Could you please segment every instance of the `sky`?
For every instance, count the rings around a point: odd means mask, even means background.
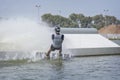
[[[86,16],[93,16],[98,14],[109,15],[117,17],[119,20],[120,18],[120,0],[0,0],[0,17],[6,17],[4,18],[13,17],[24,17],[37,18],[37,17],[42,15],[46,13],[50,13],[56,15],[61,15],[67,17],[72,13],[81,13],[85,15]],[[40,8],[36,7],[36,5],[40,5]],[[39,16],[38,14],[39,12]]]

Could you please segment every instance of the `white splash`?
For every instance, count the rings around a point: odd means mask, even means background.
[[[38,23],[31,19],[26,18],[22,18],[18,17],[19,18],[13,18],[15,19],[11,18],[6,20],[1,20],[0,23],[0,50],[4,51],[11,50],[30,50],[28,51],[32,50],[36,50],[45,51],[49,48],[51,41],[51,36],[50,38],[51,34],[50,29],[46,24],[42,23],[43,22]]]

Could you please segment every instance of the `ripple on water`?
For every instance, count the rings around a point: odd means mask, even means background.
[[[103,56],[99,57],[86,57],[72,58],[68,60],[59,59],[49,60],[41,60],[34,62],[21,61],[16,61],[0,62],[0,79],[3,80],[108,80],[106,79],[113,80],[120,80],[120,56]]]

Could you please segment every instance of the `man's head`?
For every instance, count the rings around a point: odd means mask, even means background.
[[[60,32],[60,27],[58,26],[56,26],[55,29],[56,34],[59,34]]]

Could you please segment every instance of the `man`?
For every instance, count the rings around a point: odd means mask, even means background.
[[[62,56],[62,52],[61,54],[62,50],[62,43],[64,39],[64,35],[62,34],[60,34],[60,27],[56,26],[58,27],[55,27],[55,34],[52,34],[52,39],[53,43],[52,43],[50,48],[46,55],[48,58],[50,55],[51,50],[52,51],[59,50],[59,56]]]

